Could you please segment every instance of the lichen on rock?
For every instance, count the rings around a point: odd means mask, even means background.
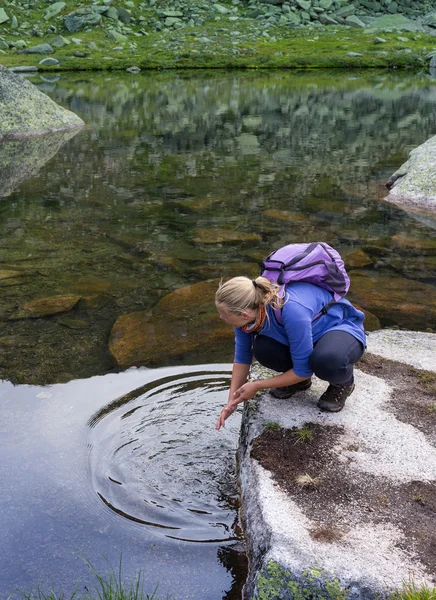
[[[72,112],[65,109],[54,102],[47,96],[41,92],[30,82],[20,75],[14,73],[0,66],[0,140],[41,134],[84,126],[82,119]]]

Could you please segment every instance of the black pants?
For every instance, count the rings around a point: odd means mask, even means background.
[[[315,344],[310,360],[310,365],[315,375],[321,379],[337,385],[350,385],[354,382],[353,373],[353,364],[358,361],[364,352],[363,344],[350,334],[342,331],[331,331],[324,334]],[[259,334],[255,339],[253,347],[254,355],[258,362],[270,369],[282,372],[292,369],[293,365],[289,347],[280,343],[273,339]]]

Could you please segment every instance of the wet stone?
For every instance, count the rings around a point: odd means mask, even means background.
[[[24,319],[29,318],[39,318],[70,311],[80,300],[81,296],[72,295],[68,296],[59,296],[43,298],[29,302],[23,305],[19,312],[11,317],[10,320]]]
[[[214,301],[214,296],[219,280],[212,280],[181,288],[164,297],[152,311],[143,311],[126,314],[117,319],[110,334],[109,349],[119,367],[124,368],[136,365],[154,365],[169,357],[188,356],[204,351],[205,347],[213,347],[231,339],[233,335],[232,330],[217,317]]]
[[[214,244],[240,242],[250,242],[261,241],[261,235],[254,233],[246,233],[237,231],[222,229],[213,229],[201,228],[196,230],[193,241],[202,244]]]

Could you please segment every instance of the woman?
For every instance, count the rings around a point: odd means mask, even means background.
[[[251,399],[260,390],[271,388],[271,393],[278,398],[288,398],[297,392],[310,388],[312,373],[330,384],[317,403],[322,411],[338,412],[344,407],[346,398],[354,391],[353,364],[359,360],[365,350],[366,338],[363,326],[364,314],[343,299],[329,307],[327,312],[323,313],[323,309],[332,299],[331,293],[313,284],[304,282],[293,282],[285,287],[283,299],[279,295],[280,287],[261,276],[254,280],[244,277],[236,277],[220,285],[216,293],[215,303],[221,319],[233,326],[235,333],[235,354],[228,403],[222,410],[216,425],[217,430],[221,428],[240,403]],[[246,382],[253,357],[266,367],[282,373],[273,377],[253,382]],[[281,324],[276,316],[277,309],[281,311]]]

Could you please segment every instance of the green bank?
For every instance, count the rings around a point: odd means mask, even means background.
[[[42,71],[53,70],[87,70],[185,68],[410,68],[428,70],[433,55],[436,51],[436,11],[433,3],[404,0],[359,1],[337,0],[234,0],[215,3],[202,0],[144,0],[100,0],[92,2],[61,1],[52,3],[45,0],[13,0],[0,7],[0,63],[7,67],[32,67]]]

